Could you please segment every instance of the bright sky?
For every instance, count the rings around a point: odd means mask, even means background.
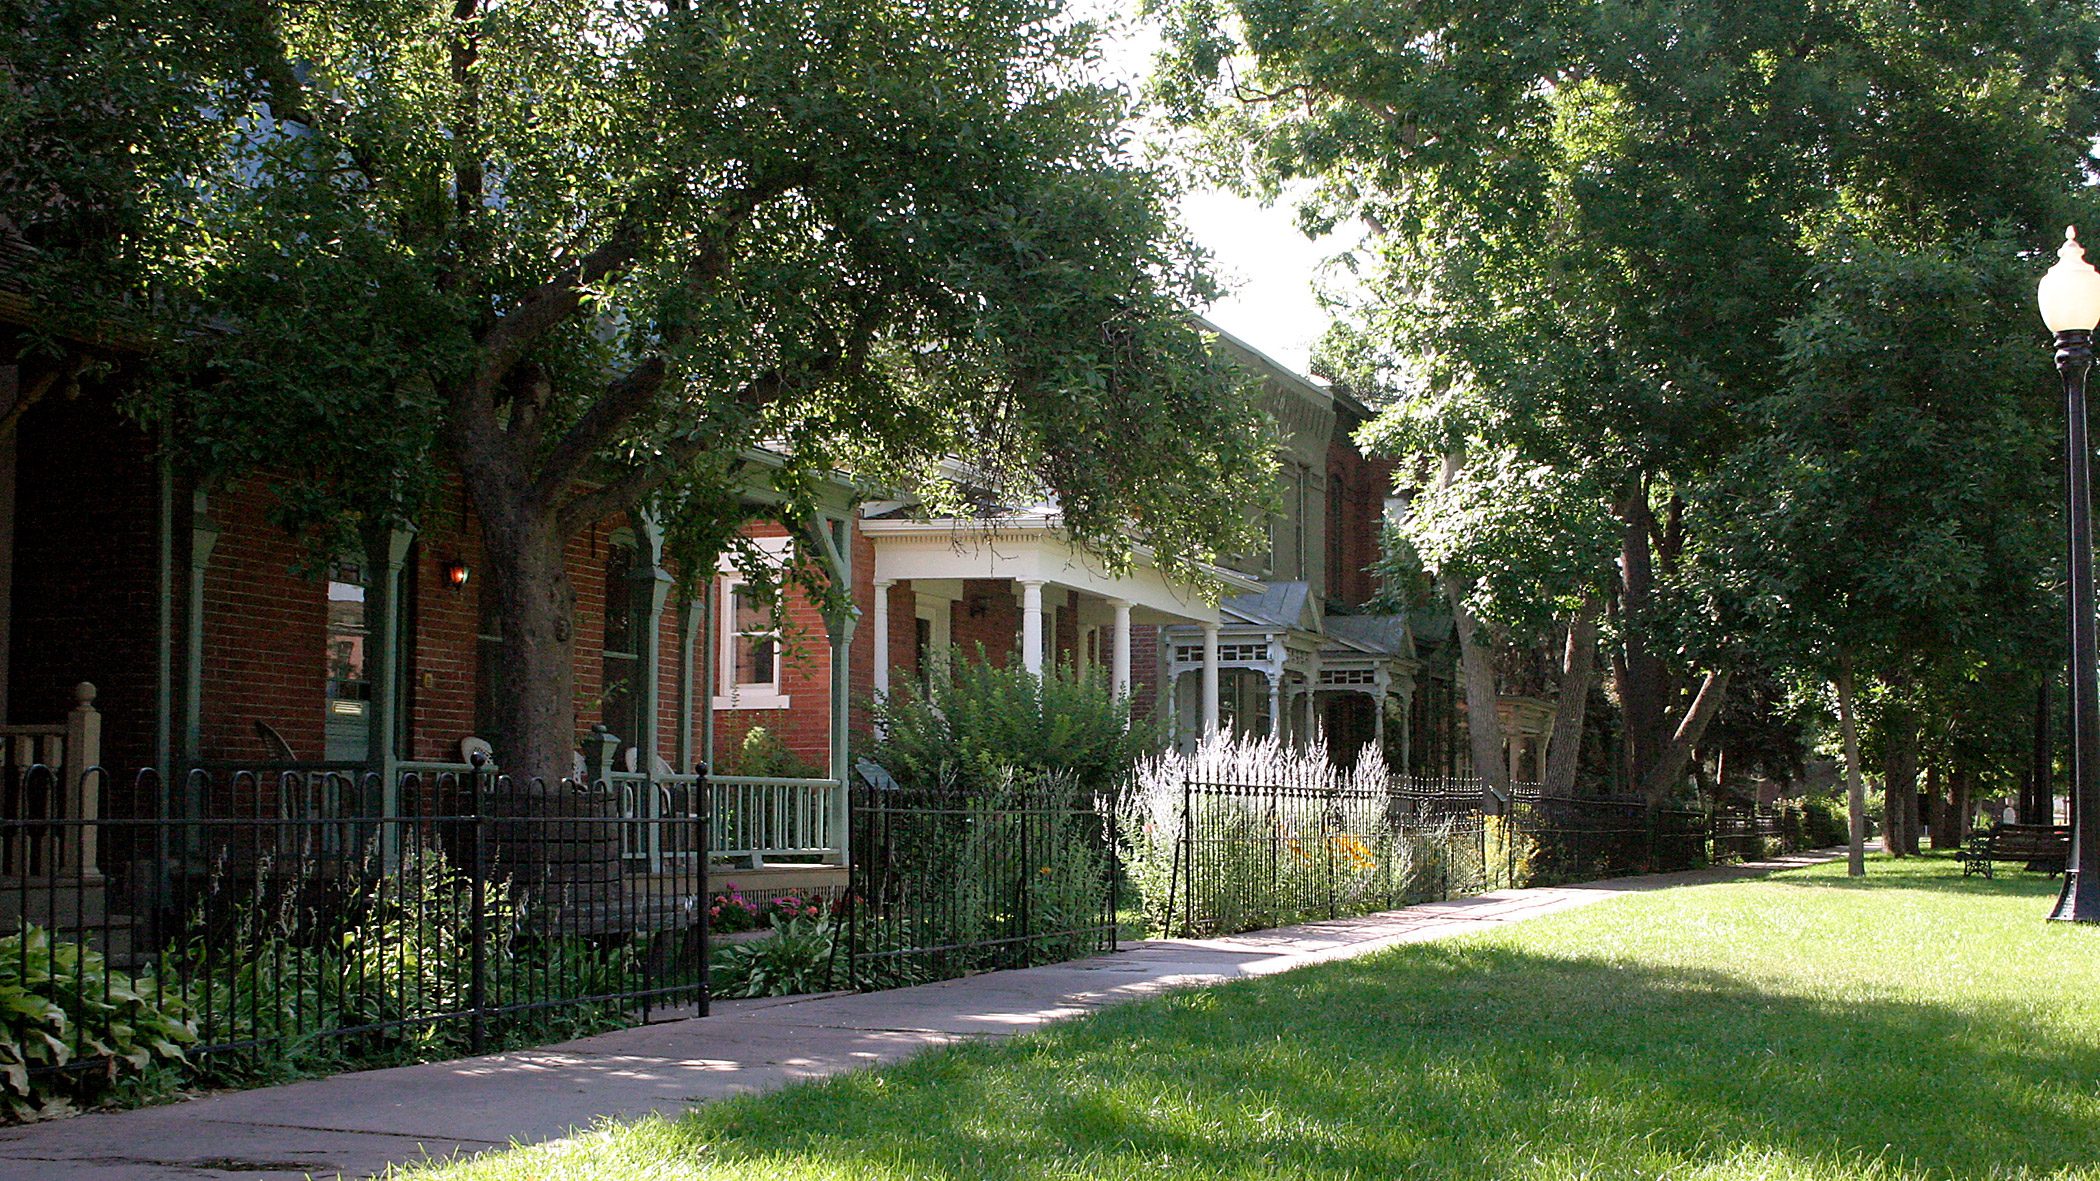
[[[1322,261],[1336,249],[1333,243],[1308,241],[1296,228],[1288,200],[1266,209],[1259,202],[1216,189],[1190,192],[1181,212],[1194,238],[1213,254],[1215,271],[1230,293],[1205,313],[1212,322],[1301,374],[1308,369],[1311,350],[1324,333],[1329,319],[1313,295],[1313,278]],[[1156,36],[1127,15],[1128,0],[1081,0],[1075,7],[1100,13],[1112,31],[1103,62],[1108,72],[1136,92],[1141,88],[1157,43]]]

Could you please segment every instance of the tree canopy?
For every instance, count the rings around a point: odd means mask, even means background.
[[[1322,364],[1385,403],[1366,441],[1446,474],[1408,529],[1449,586],[1454,610],[1529,629],[1599,588],[1630,782],[1655,795],[1672,790],[1738,666],[1828,677],[1833,636],[1856,646],[1870,677],[1915,675],[1895,652],[1956,672],[2018,660],[2046,600],[2048,512],[2035,493],[2047,463],[2046,354],[2014,281],[2084,208],[2100,119],[2100,25],[2089,11],[2048,4],[1766,0],[1748,4],[1464,6],[1294,0],[1181,0],[1152,5],[1169,32],[1155,88],[1205,145],[1212,173],[1264,194],[1302,185],[1301,223],[1316,234],[1354,218],[1372,231],[1352,259],[1365,280]],[[1594,524],[1601,513],[1618,524],[1609,549]]]
[[[954,456],[1056,495],[1070,531],[1113,563],[1138,542],[1181,571],[1245,540],[1241,490],[1259,489],[1268,459],[1259,418],[1188,316],[1212,292],[1201,259],[1171,218],[1169,182],[1128,147],[1128,96],[1092,79],[1094,30],[1048,0],[941,5],[837,0],[635,3],[624,0],[337,0],[300,4],[228,0],[212,13],[226,43],[194,58],[173,43],[149,70],[151,126],[94,128],[94,154],[151,146],[118,194],[137,224],[181,231],[136,239],[152,274],[104,270],[105,286],[151,309],[172,346],[147,414],[167,421],[203,473],[276,473],[287,523],[327,547],[419,516],[447,472],[457,471],[481,521],[511,686],[500,708],[507,766],[551,778],[566,768],[573,725],[564,539],[612,513],[654,503],[689,569],[704,569],[733,532],[740,457],[759,447],[782,457],[773,481],[790,521],[808,515],[814,480],[828,472],[910,488]],[[15,21],[11,48],[54,58],[82,43],[111,58],[162,17],[203,37],[196,18],[117,0],[62,0]],[[77,135],[56,102],[9,110],[12,125],[38,120],[56,143]],[[60,98],[117,108],[133,98],[81,78]]]

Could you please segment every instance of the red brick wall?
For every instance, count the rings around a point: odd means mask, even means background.
[[[1062,664],[1077,667],[1079,642],[1078,614],[1074,607],[1074,596],[1064,588],[1044,587],[1046,615],[1055,607],[1056,625],[1050,640],[1049,665],[1053,668]]]
[[[1021,610],[1006,580],[965,580],[961,599],[954,606],[951,628],[957,660],[976,660],[981,646],[984,659],[993,666],[1005,668],[1013,654],[1021,625]]]
[[[908,580],[895,583],[889,590],[888,624],[889,628],[889,680],[893,690],[916,685],[920,675],[917,651],[916,594]],[[872,632],[873,624],[871,610],[861,623]],[[856,715],[856,731],[860,725],[860,717]]]
[[[1340,577],[1328,585],[1328,597],[1351,604],[1360,604],[1377,592],[1377,580],[1371,568],[1380,555],[1384,501],[1391,489],[1393,465],[1388,459],[1367,459],[1347,443],[1335,442],[1329,448],[1328,475],[1331,508],[1338,503],[1331,490],[1339,486],[1340,519],[1330,512],[1327,524],[1330,545],[1339,547]]]
[[[319,760],[325,756],[326,585],[295,570],[305,555],[299,543],[267,518],[274,498],[265,479],[253,478],[211,494],[207,513],[220,529],[204,577],[201,756],[207,759],[264,760],[271,754],[254,727],[259,720],[277,729],[300,760]]]
[[[1140,718],[1153,718],[1164,707],[1161,698],[1162,671],[1159,628],[1154,625],[1133,624],[1131,631],[1131,665],[1133,714]]]
[[[821,612],[807,596],[790,592],[786,606],[780,674],[781,691],[790,699],[790,709],[718,708],[715,712],[717,764],[734,769],[745,736],[752,727],[764,726],[797,756],[820,771],[829,769],[829,640]],[[873,686],[868,664],[872,657],[872,625],[864,622],[856,631],[847,667],[856,686]],[[864,605],[872,600],[872,555],[865,560],[855,562],[856,601]],[[748,534],[755,537],[785,537],[788,530],[774,522],[750,527]],[[709,593],[715,600],[715,626],[719,629],[723,606],[719,580],[712,580]],[[717,641],[716,666],[708,682],[719,679],[722,652]]]
[[[414,568],[405,581],[412,599],[416,633],[408,657],[410,663],[408,717],[412,757],[450,762],[460,758],[459,739],[476,733],[476,689],[479,666],[478,639],[480,600],[488,592],[478,528],[463,508],[463,495],[456,481],[450,481],[436,509],[428,514],[410,557]],[[469,571],[466,586],[454,588],[446,571],[453,562],[465,563]]]

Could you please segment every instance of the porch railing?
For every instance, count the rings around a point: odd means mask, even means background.
[[[717,856],[742,860],[755,868],[780,859],[842,861],[846,841],[837,780],[724,776],[711,778],[712,824]]]
[[[100,752],[101,718],[93,704],[97,689],[84,681],[75,687],[75,706],[64,720],[42,725],[0,725],[0,821],[16,821],[0,833],[0,875],[11,879],[100,877],[101,869],[95,825],[103,789]]]
[[[645,822],[668,817],[690,817],[698,814],[697,796],[704,781],[712,841],[709,856],[755,868],[774,862],[842,864],[846,845],[838,780],[827,779],[622,772],[606,775],[606,782],[617,791],[621,816],[631,821],[622,844],[622,855],[631,863],[647,863],[652,872],[691,856],[691,848],[664,844],[663,836],[687,830],[662,828]]]
[[[253,810],[274,800],[272,814],[286,819],[321,820],[397,814],[418,796],[417,786],[470,774],[469,764],[421,760],[396,763],[396,800],[381,798],[385,782],[363,762],[308,762],[268,764],[208,764],[191,772],[174,815],[224,814],[229,808]],[[843,864],[845,857],[844,804],[836,779],[707,775],[705,779],[711,835],[710,859],[754,868],[781,863]],[[695,773],[607,771],[589,782],[616,800],[621,835],[620,854],[630,869],[659,872],[691,862],[693,827],[658,822],[696,819],[703,810],[696,804],[703,777]],[[334,826],[324,833],[331,841],[352,835]]]

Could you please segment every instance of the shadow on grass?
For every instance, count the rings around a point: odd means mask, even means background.
[[[1883,1175],[1970,1176],[2081,1176],[2100,1167],[2100,1048],[2005,1021],[1992,1006],[1790,994],[1724,972],[1558,957],[1486,942],[1419,945],[1373,960],[1334,965],[1137,1004],[1006,1046],[972,1046],[787,1094],[702,1108],[676,1126],[677,1142],[732,1175],[857,1174],[880,1165],[904,1176],[960,1179],[1090,1176],[1641,1177],[1688,1174],[1716,1177]]]
[[[1840,863],[1777,873],[1764,880],[1780,885],[1811,888],[1861,890],[1896,888],[1927,890],[1982,896],[2053,897],[2061,891],[2062,877],[2027,871],[2021,863],[1998,863],[1994,877],[1962,874],[1959,862],[1947,851],[1933,851],[1900,860],[1879,854],[1869,859],[1865,876],[1849,877]]]

